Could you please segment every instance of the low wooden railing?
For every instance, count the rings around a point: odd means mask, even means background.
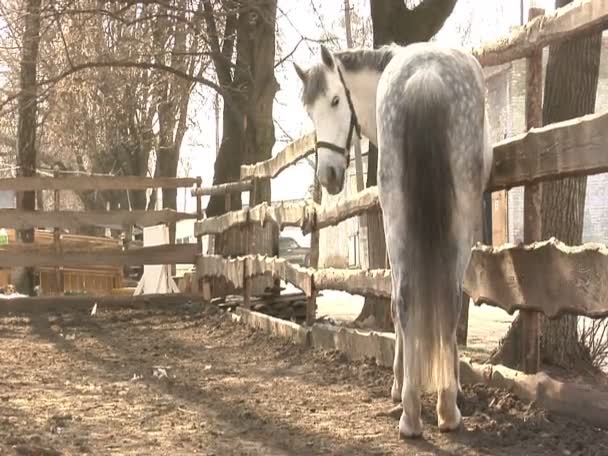
[[[43,227],[54,228],[53,243],[44,245],[32,243],[16,243],[0,246],[0,267],[6,268],[17,267],[54,267],[56,271],[56,283],[59,291],[63,289],[62,267],[105,266],[127,266],[161,264],[194,264],[198,255],[201,251],[196,244],[165,245],[122,250],[116,247],[108,248],[90,246],[78,248],[62,241],[61,229],[74,229],[91,226],[122,229],[131,234],[133,226],[145,227],[161,224],[172,224],[182,220],[198,218],[202,220],[202,213],[192,214],[166,209],[155,211],[138,210],[76,211],[60,211],[61,191],[142,190],[150,188],[175,188],[190,187],[199,182],[201,178],[160,178],[113,176],[62,176],[57,170],[54,177],[21,177],[0,179],[0,190],[10,190],[18,192],[52,190],[54,194],[53,202],[55,207],[52,211],[28,211],[20,209],[0,209],[0,227],[21,230]]]

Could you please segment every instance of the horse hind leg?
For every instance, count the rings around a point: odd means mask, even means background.
[[[399,403],[402,399],[402,392],[404,371],[403,368],[403,338],[402,329],[397,317],[397,303],[394,296],[391,302],[391,310],[393,319],[395,334],[395,344],[393,368],[394,377],[391,389],[391,397],[394,403]]]
[[[411,371],[407,369],[404,373],[401,398],[403,410],[399,423],[399,434],[401,438],[415,438],[421,436],[423,428],[421,417],[421,392],[416,379],[411,376]],[[413,339],[405,333],[402,338],[403,352],[404,357],[408,350],[414,349]]]
[[[400,372],[402,376],[401,392],[402,412],[399,423],[399,434],[401,438],[413,438],[421,436],[423,427],[421,417],[421,391],[418,380],[413,371],[412,366],[405,367],[415,354],[415,337],[411,334],[405,331],[406,315],[406,309],[403,295],[396,300],[397,305],[401,304],[400,308],[396,309],[396,329],[400,334]]]
[[[458,396],[462,394],[459,379],[459,368],[458,349],[455,339],[453,345],[454,355],[455,373],[454,380],[447,388],[441,389],[438,393],[437,407],[438,427],[441,432],[448,432],[456,430],[460,427],[461,419],[461,413],[458,404]]]

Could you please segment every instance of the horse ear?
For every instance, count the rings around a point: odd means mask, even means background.
[[[334,58],[331,52],[330,52],[322,43],[320,47],[321,49],[321,55],[323,63],[330,69],[334,69]]]
[[[294,62],[293,64],[296,72],[301,81],[305,83],[307,80],[307,75],[306,71],[301,68],[298,64]]]

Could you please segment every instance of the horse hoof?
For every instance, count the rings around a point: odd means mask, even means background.
[[[456,406],[454,415],[448,419],[446,419],[443,417],[439,416],[438,421],[438,425],[440,432],[445,433],[455,431],[459,429],[461,424],[461,415],[460,411]]]
[[[419,438],[422,434],[422,423],[420,419],[414,420],[408,419],[405,414],[402,414],[399,424],[399,435],[401,439],[410,439]]]

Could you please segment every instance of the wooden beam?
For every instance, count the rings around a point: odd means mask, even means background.
[[[608,0],[579,0],[552,12],[530,20],[526,25],[514,29],[509,36],[504,37],[473,50],[473,54],[483,66],[492,66],[506,63],[529,56],[533,52],[551,44],[583,34],[605,29],[608,25]]]
[[[10,248],[0,250],[0,267],[45,267],[64,266],[69,267],[93,265],[114,266],[126,266],[172,264],[194,264],[196,257],[196,244],[178,244],[176,245],[164,245],[148,247],[128,251],[103,249],[96,250],[70,251],[65,250],[59,254],[48,252],[43,248],[37,248],[28,253],[14,251]]]
[[[165,209],[157,211],[137,210],[129,211],[125,210],[105,211],[38,211],[34,212],[17,209],[0,209],[0,226],[6,228],[13,228],[18,230],[41,227],[53,227],[67,229],[75,229],[87,226],[112,227],[121,228],[125,226],[135,225],[144,227],[162,224],[170,224],[182,220],[197,218],[195,214],[177,212],[171,209]]]
[[[8,299],[0,299],[0,314],[12,313],[23,314],[46,314],[50,312],[68,311],[73,309],[88,311],[97,303],[99,312],[107,309],[142,308],[169,308],[175,311],[175,306],[201,302],[201,297],[197,295],[173,293],[169,294],[126,296],[62,296],[61,298],[48,296],[12,298]]]
[[[316,290],[320,290],[329,289],[343,291],[353,294],[390,298],[392,289],[392,282],[390,270],[383,269],[371,270],[361,270],[339,269],[328,268],[315,271],[313,276],[314,286]]]
[[[276,223],[280,229],[289,226],[302,228],[304,234],[312,231],[335,225],[348,218],[365,213],[379,204],[377,187],[371,187],[337,204],[329,206],[321,206],[311,202],[287,202],[269,205],[265,202],[253,208],[230,212],[217,217],[212,217],[195,223],[195,235],[219,234],[233,227],[251,223],[264,224],[270,222]]]
[[[494,158],[489,190],[494,191],[547,180],[575,176],[596,174],[608,171],[608,122],[608,112],[585,116],[529,130],[528,132],[500,142],[494,146]]]
[[[595,318],[608,317],[608,247],[603,244],[585,244],[581,246],[569,247],[553,238],[549,240],[528,245],[492,247],[479,244],[473,249],[471,259],[465,275],[464,288],[478,306],[482,303],[501,308],[511,314],[517,310],[527,310],[541,312],[551,319],[564,314],[574,314]]]
[[[223,195],[229,193],[238,193],[252,190],[253,185],[251,180],[241,181],[233,182],[222,184],[215,185],[211,187],[202,188],[195,188],[191,190],[191,196],[204,196]]]
[[[241,165],[240,180],[255,178],[273,178],[280,174],[283,170],[314,152],[316,135],[313,133],[309,133],[299,138],[291,143],[271,159],[251,165]]]
[[[49,177],[24,177],[6,178],[0,179],[0,190],[10,190],[19,192],[26,191],[55,190],[89,191],[96,190],[145,190],[149,188],[180,188],[193,186],[196,182],[196,178],[178,178],[164,177],[156,178],[132,176],[70,176],[57,178]]]
[[[199,255],[196,260],[196,266],[200,277],[222,277],[232,284],[236,288],[241,290],[244,286],[244,271],[245,263],[243,258],[237,258],[233,259],[229,258],[224,258],[218,255]]]
[[[538,48],[528,57],[526,63],[526,77],[525,106],[526,130],[542,126],[542,96],[543,92],[542,67],[542,49]],[[540,368],[540,314],[534,312],[522,311],[522,364],[525,374],[537,373]],[[542,198],[542,186],[539,182],[524,186],[524,242],[530,243],[542,240],[541,206]],[[529,8],[529,20],[542,16],[544,10],[536,8]]]
[[[264,255],[250,255],[245,258],[246,266],[245,271],[247,272],[246,277],[253,277],[268,274],[275,278],[278,278],[295,286],[304,292],[306,296],[311,297],[313,292],[312,280],[313,274],[313,269],[304,268],[289,262],[283,258],[263,256]]]
[[[357,215],[365,213],[379,204],[378,193],[378,188],[375,186],[366,189],[337,204],[329,206],[321,206],[317,208],[316,215],[316,222],[315,229],[321,229],[330,226],[336,225],[344,220]]]
[[[195,235],[199,235],[218,234],[224,232],[233,227],[252,223],[263,225],[269,222],[273,222],[277,224],[280,229],[289,226],[302,228],[305,232],[312,229],[312,223],[314,219],[315,207],[314,203],[300,202],[286,202],[270,205],[264,202],[250,209],[248,208],[243,209],[224,214],[220,216],[208,218],[196,223],[194,229]]]

